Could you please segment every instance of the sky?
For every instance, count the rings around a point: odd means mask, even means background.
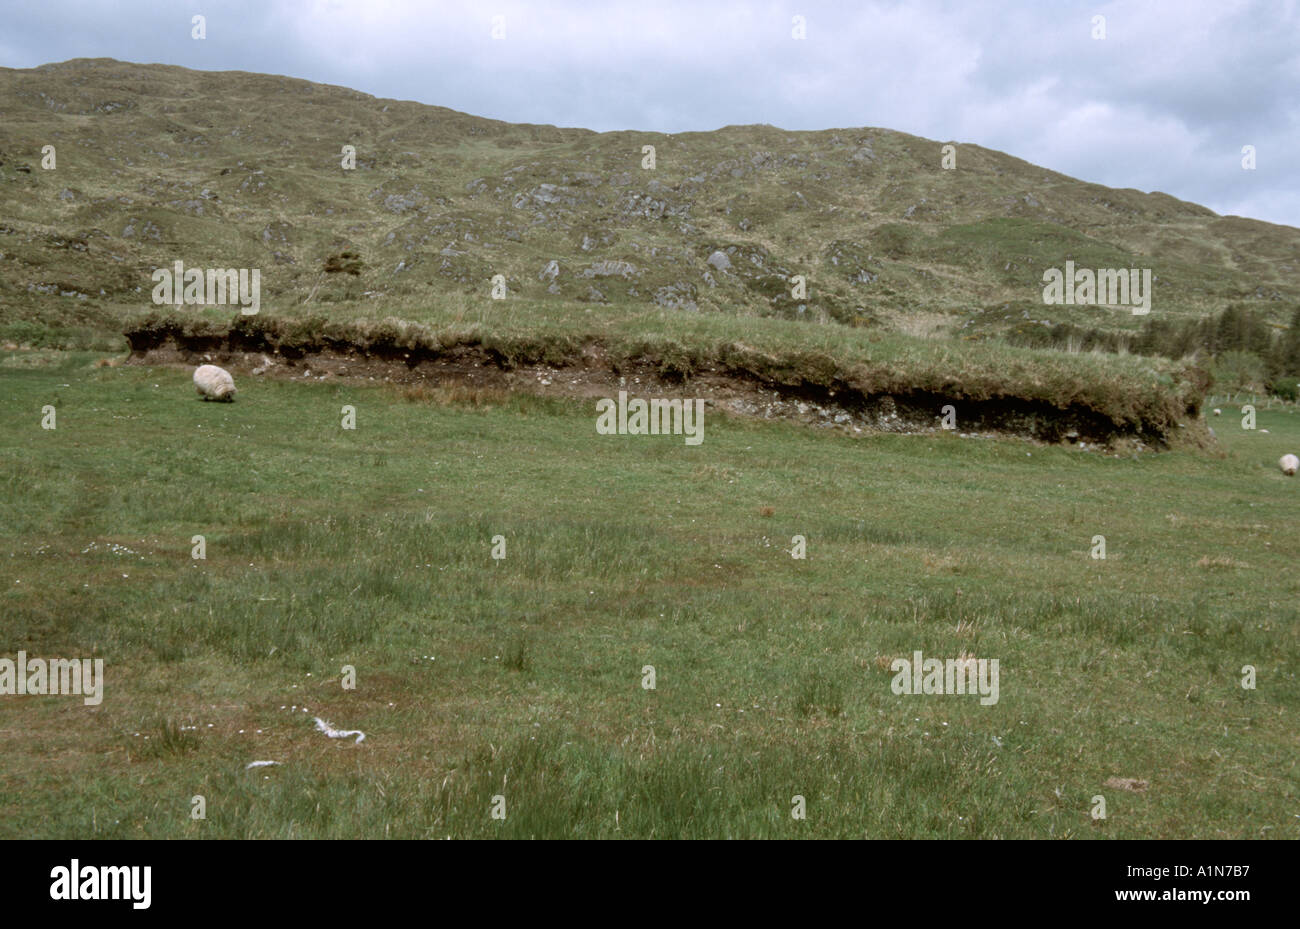
[[[728,125],[762,123],[793,130],[880,126],[946,142],[980,144],[1089,182],[1167,193],[1227,213],[1300,227],[1300,9],[1296,0],[1075,0],[762,2],[758,0],[533,0],[92,0],[7,3],[0,40],[0,66],[22,68],[80,57],[104,57],[201,69],[263,72],[346,86],[378,96],[419,101],[490,118],[599,130],[704,131]],[[193,15],[205,16],[206,38],[192,39]],[[1243,168],[1245,146],[1253,146],[1254,169]]]

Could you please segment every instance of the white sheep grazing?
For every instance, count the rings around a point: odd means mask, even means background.
[[[1300,459],[1294,454],[1286,454],[1280,459],[1279,464],[1283,473],[1289,476],[1294,476],[1300,468]]]
[[[1216,407],[1213,411],[1213,415],[1218,416],[1222,415],[1221,414],[1221,409],[1217,408]]]
[[[203,400],[233,401],[236,390],[231,373],[215,365],[205,364],[197,368],[193,376],[193,380],[199,395]]]

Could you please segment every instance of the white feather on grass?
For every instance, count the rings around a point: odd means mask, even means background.
[[[356,736],[354,744],[358,744],[365,739],[365,733],[359,730],[337,730],[329,723],[318,717],[313,717],[317,730],[321,732],[329,738],[335,739]]]

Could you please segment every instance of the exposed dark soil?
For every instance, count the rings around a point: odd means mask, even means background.
[[[588,345],[580,358],[562,365],[512,363],[497,351],[476,344],[412,349],[394,345],[359,346],[336,342],[305,347],[272,344],[257,333],[235,330],[219,335],[150,330],[127,332],[131,364],[220,364],[241,378],[340,379],[448,387],[452,386],[522,392],[545,396],[588,398],[613,397],[622,389],[632,397],[704,398],[708,407],[740,416],[790,420],[857,433],[925,433],[942,431],[945,405],[954,406],[957,432],[962,435],[1008,435],[1045,443],[1069,442],[1084,447],[1126,452],[1167,447],[1169,438],[1136,433],[1087,407],[1058,408],[1048,403],[1005,396],[980,401],[922,391],[868,395],[844,383],[828,386],[799,379],[787,383],[721,367],[705,368],[685,378],[663,375],[658,364],[612,362],[599,345]]]

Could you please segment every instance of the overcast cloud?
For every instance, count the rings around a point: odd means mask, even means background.
[[[602,3],[597,0],[417,2],[402,0],[101,0],[9,3],[0,40],[0,65],[23,68],[83,56],[166,63],[199,69],[265,72],[348,86],[377,96],[416,100],[491,118],[597,129],[708,130],[731,124],[768,123],[787,129],[876,126],[946,141],[979,143],[1070,175],[1111,186],[1158,190],[1229,213],[1300,227],[1300,14],[1295,0],[1131,0],[1119,3],[1035,0],[985,5],[973,2],[790,2],[679,0]],[[194,13],[207,17],[206,40],[189,38]],[[1242,170],[1244,145],[1256,146],[1257,169]],[[1105,40],[1092,39],[1093,16],[1105,16]],[[791,38],[795,15],[806,21],[806,40]],[[504,39],[492,39],[493,16],[504,16]]]

